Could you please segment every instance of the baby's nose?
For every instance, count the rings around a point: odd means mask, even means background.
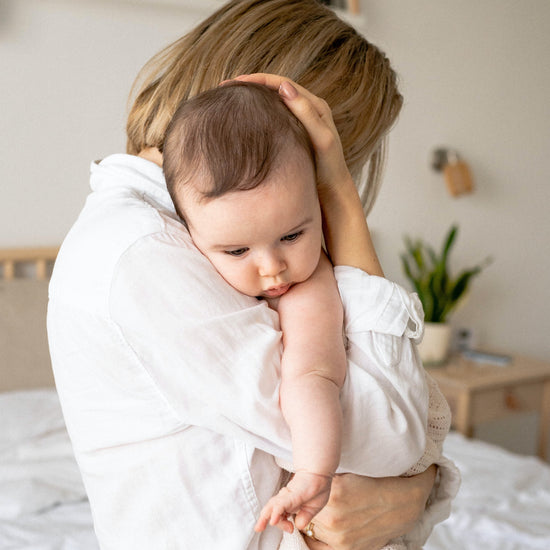
[[[275,254],[266,254],[261,260],[259,266],[259,272],[262,277],[273,277],[279,274],[285,270],[286,266],[285,262],[283,258]]]

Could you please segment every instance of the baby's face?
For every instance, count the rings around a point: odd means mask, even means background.
[[[185,216],[191,235],[196,245],[228,283],[244,294],[257,297],[274,298],[281,296],[293,285],[309,278],[315,270],[319,261],[322,242],[322,222],[312,162],[302,153],[293,155],[286,160],[256,188],[248,191],[235,191],[214,199],[200,201],[191,193],[187,193],[185,199]]]

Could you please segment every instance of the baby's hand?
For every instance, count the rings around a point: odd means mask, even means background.
[[[262,511],[254,530],[260,532],[264,530],[268,524],[279,528],[289,533],[293,532],[293,524],[288,520],[287,515],[296,514],[295,523],[298,529],[304,529],[312,519],[325,505],[329,498],[332,479],[332,475],[324,475],[311,473],[301,470],[296,473],[286,487],[282,488],[279,493],[270,499]]]

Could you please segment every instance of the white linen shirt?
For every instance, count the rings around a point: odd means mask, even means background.
[[[136,156],[114,155],[92,165],[91,194],[61,248],[50,284],[48,331],[53,368],[67,426],[91,504],[95,528],[102,550],[202,549],[247,550],[276,550],[281,538],[280,530],[270,527],[261,535],[252,530],[263,504],[279,489],[283,476],[273,457],[291,463],[290,434],[279,407],[281,337],[277,314],[264,302],[242,295],[229,286],[195,247],[175,212],[160,167]],[[422,456],[426,441],[428,392],[425,375],[411,340],[420,336],[424,327],[418,298],[386,280],[347,266],[335,269],[345,313],[345,331],[349,341],[347,377],[341,392],[344,426],[340,470],[370,476],[394,476],[404,472]]]

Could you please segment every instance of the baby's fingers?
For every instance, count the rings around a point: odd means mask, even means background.
[[[255,526],[255,531],[258,532],[264,531],[268,524],[272,525],[276,525],[281,518],[281,516],[284,511],[281,507],[276,505],[275,497],[273,497],[264,507],[261,512],[258,520]]]
[[[275,497],[271,500],[273,501],[269,523],[273,526],[277,525],[281,528],[280,524],[285,522],[289,511],[288,507],[291,503],[286,499],[282,498],[281,493]],[[286,492],[286,488],[282,490]]]
[[[260,532],[264,530],[267,527],[268,523],[273,526],[286,522],[286,512],[285,507],[277,502],[274,496],[266,505],[261,512],[255,527],[255,531]]]
[[[293,525],[287,518],[286,513],[281,513],[278,511],[271,511],[264,509],[261,514],[254,528],[256,532],[260,532],[264,531],[268,524],[275,526],[289,533],[293,533]]]
[[[284,517],[282,517],[278,523],[276,525],[277,527],[286,532],[290,534],[294,531],[294,526],[291,521]]]
[[[295,510],[291,510],[291,502],[288,498],[288,490],[284,488],[282,489],[283,495],[279,494],[271,498],[269,502],[265,505],[255,526],[255,531],[260,532],[264,530],[268,524],[279,528],[292,534],[293,529],[293,525],[288,519],[288,514],[293,512]]]
[[[254,528],[255,532],[260,532],[264,531],[267,526],[268,522],[270,518],[270,514],[269,513],[265,514],[263,510]]]

